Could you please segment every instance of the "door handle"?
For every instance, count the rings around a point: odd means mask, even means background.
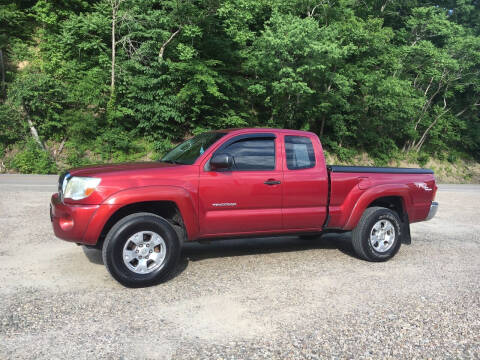
[[[269,185],[276,185],[281,184],[281,181],[276,180],[272,179],[270,179],[266,181],[265,180],[264,184]]]

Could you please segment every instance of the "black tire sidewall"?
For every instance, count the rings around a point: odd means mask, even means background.
[[[169,223],[164,219],[157,216],[144,215],[131,218],[123,222],[116,228],[112,228],[112,234],[108,234],[109,239],[106,241],[105,256],[106,265],[113,277],[122,284],[128,287],[140,287],[153,285],[158,283],[165,279],[171,272],[176,265],[179,253],[179,241],[176,233]],[[123,249],[126,242],[132,235],[141,231],[152,231],[158,234],[164,239],[166,247],[166,256],[164,265],[150,273],[146,274],[138,274],[130,270],[123,261]]]
[[[384,261],[389,259],[393,257],[398,251],[400,247],[401,231],[402,227],[398,215],[394,212],[390,210],[385,208],[386,209],[381,209],[372,214],[366,222],[366,226],[364,228],[364,232],[362,235],[363,247],[365,252],[370,259],[374,261]],[[393,246],[387,251],[381,253],[375,250],[370,242],[370,233],[372,229],[376,222],[381,220],[387,220],[392,223],[395,229],[395,237]]]

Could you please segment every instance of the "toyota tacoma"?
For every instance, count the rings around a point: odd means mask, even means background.
[[[428,220],[435,215],[438,205],[434,200],[437,188],[432,170],[418,169],[326,165],[321,143],[315,133],[292,130],[255,128],[251,129],[232,129],[206,132],[181,143],[157,162],[133,163],[85,167],[71,170],[59,177],[58,192],[51,197],[50,215],[55,235],[64,240],[101,249],[105,266],[113,277],[122,284],[129,287],[147,286],[165,281],[174,273],[183,242],[241,237],[259,237],[291,234],[306,236],[317,235],[323,232],[351,232],[352,247],[359,258],[369,261],[384,261],[393,257],[399,250],[401,243],[410,244],[410,223]]]

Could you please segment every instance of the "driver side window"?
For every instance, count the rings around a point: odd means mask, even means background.
[[[237,171],[273,170],[275,169],[275,138],[245,138],[247,139],[242,139],[231,144],[221,151],[223,153],[227,153],[233,157],[233,165],[232,170]]]

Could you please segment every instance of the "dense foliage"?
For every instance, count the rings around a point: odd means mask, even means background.
[[[19,151],[11,160],[9,166],[28,172],[56,171],[61,153],[68,154],[62,165],[80,165],[89,161],[124,160],[161,153],[175,142],[206,129],[253,126],[307,129],[318,133],[327,149],[342,158],[360,149],[383,161],[402,152],[418,154],[420,160],[430,155],[447,157],[453,152],[480,159],[480,0],[403,1],[381,0],[19,0],[0,0],[0,155],[15,148]]]

